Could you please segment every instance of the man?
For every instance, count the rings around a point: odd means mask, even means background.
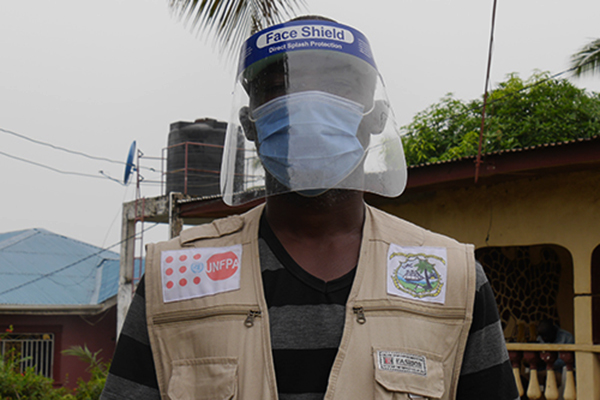
[[[574,338],[572,334],[556,325],[553,320],[547,319],[543,319],[539,324],[537,328],[538,336],[537,341],[541,343],[569,344],[574,344]]]
[[[537,342],[542,343],[565,344],[571,344],[575,343],[573,335],[569,332],[556,325],[553,320],[547,319],[542,319],[537,327],[538,337],[536,338]],[[554,370],[559,371],[563,370],[566,366],[565,362],[559,358],[554,363]]]
[[[472,247],[428,231],[364,205],[363,191],[394,197],[404,189],[406,174],[401,142],[367,39],[357,30],[324,18],[306,17],[266,29],[249,38],[242,50],[232,117],[228,127],[220,180],[225,203],[236,205],[265,196],[267,204],[249,212],[184,231],[179,238],[147,247],[147,272],[132,303],[118,345],[102,399],[384,399],[409,398],[462,399],[514,399],[518,398],[491,289],[480,266],[475,265]]]

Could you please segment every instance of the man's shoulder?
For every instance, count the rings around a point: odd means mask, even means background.
[[[250,223],[256,223],[261,216],[263,205],[254,208],[242,214],[238,214],[216,219],[210,222],[192,227],[184,230],[176,237],[167,241],[160,242],[153,244],[162,250],[174,249],[179,248],[200,240],[213,239],[219,239],[239,232]]]
[[[438,233],[432,231],[372,206],[368,206],[373,222],[382,233],[388,237],[400,237],[405,236],[413,242],[420,242],[420,245],[451,247],[458,246],[464,246],[465,244],[461,243],[455,239],[445,235]]]
[[[561,328],[558,328],[555,343],[559,343],[568,344],[574,343],[574,336],[569,332]]]

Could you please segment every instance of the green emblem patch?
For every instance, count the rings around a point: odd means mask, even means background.
[[[446,262],[445,259],[436,255],[423,253],[410,253],[396,252],[389,255],[389,261],[397,257],[398,265],[394,270],[391,277],[394,285],[397,289],[415,298],[436,297],[440,294],[445,283],[441,274],[436,268],[436,263],[441,263],[445,266]]]

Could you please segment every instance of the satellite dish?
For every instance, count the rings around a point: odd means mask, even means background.
[[[131,173],[135,166],[134,163],[134,156],[136,148],[136,141],[134,140],[131,145],[129,151],[127,158],[124,174],[123,184],[127,185],[131,176]]]

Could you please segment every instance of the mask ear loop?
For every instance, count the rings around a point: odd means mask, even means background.
[[[363,118],[359,126],[359,131],[363,131],[368,132],[375,135],[382,133],[386,125],[389,114],[389,104],[387,100],[376,100],[373,104],[372,108],[367,112],[363,114]]]
[[[250,107],[245,106],[240,109],[239,114],[239,119],[244,132],[246,137],[249,141],[256,142],[257,140],[257,136],[256,127],[254,122],[251,117]]]
[[[386,125],[389,113],[389,104],[387,100],[375,100],[372,106],[367,112],[363,113],[363,118],[359,126],[358,131],[368,132],[371,134],[378,134],[382,133]],[[248,106],[243,106],[239,112],[239,118],[246,137],[248,140],[256,142],[257,138],[256,126],[255,125],[256,118],[253,118],[251,110]],[[258,107],[259,109],[269,105],[270,101]]]
[[[281,99],[281,98],[276,98],[252,110],[248,106],[244,106],[240,109],[239,114],[239,119],[246,136],[247,140],[253,141],[257,143],[258,136],[256,128],[256,124],[257,118],[253,114],[260,110],[268,109],[273,107],[274,102]]]

